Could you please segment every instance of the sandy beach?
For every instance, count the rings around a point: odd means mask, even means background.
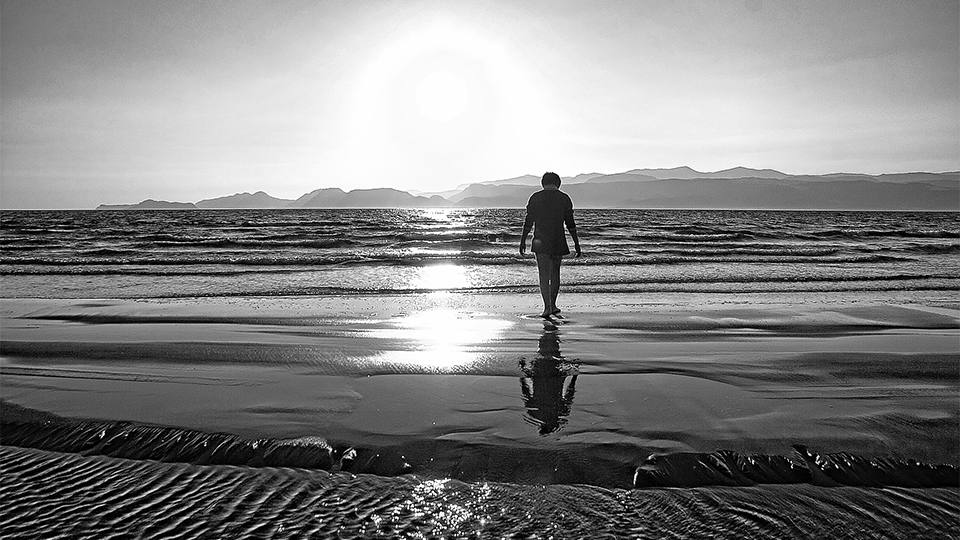
[[[574,484],[604,489],[716,486],[825,485],[874,486],[870,497],[901,497],[888,489],[900,485],[939,503],[931,518],[956,528],[958,444],[958,311],[955,305],[892,293],[832,298],[822,295],[660,295],[653,303],[636,295],[564,295],[564,317],[549,321],[528,315],[535,307],[530,296],[436,293],[423,295],[176,300],[4,300],[2,307],[3,455],[7,495],[19,496],[46,482],[42,461],[82,467],[92,483],[103,467],[115,467],[132,482],[140,475],[240,474],[234,467],[249,468],[252,483],[309,474],[261,470],[288,466],[316,473],[341,488],[347,474],[377,474],[380,482],[439,482],[466,497],[477,485],[446,482],[499,482],[527,494],[525,485]],[[32,517],[7,513],[8,532]],[[812,460],[805,460],[795,445],[808,447]]]

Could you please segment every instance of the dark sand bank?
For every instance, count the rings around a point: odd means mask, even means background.
[[[647,456],[638,467],[634,467],[636,449],[625,445],[584,444],[550,448],[469,443],[448,439],[419,440],[379,447],[349,446],[333,443],[317,436],[292,439],[250,439],[231,434],[194,431],[172,427],[91,419],[69,419],[0,401],[0,441],[5,445],[75,454],[205,465],[233,465],[253,467],[295,467],[332,471],[397,476],[416,472],[417,476],[436,479],[451,478],[470,481],[496,480],[530,484],[580,484],[626,488],[720,486],[750,486],[760,484],[810,484],[832,487],[841,485],[883,487],[960,487],[960,468],[951,464],[934,465],[893,458],[867,458],[847,453],[820,455],[798,444],[792,457],[773,455],[747,455],[725,450],[711,453],[685,452]]]
[[[42,508],[56,497],[87,497],[77,504],[84,530],[138,531],[118,518],[156,522],[154,537],[167,525],[200,535],[241,531],[281,536],[314,531],[359,533],[520,534],[565,526],[575,535],[595,530],[658,537],[670,529],[687,536],[710,535],[865,536],[885,530],[891,538],[959,533],[957,488],[960,461],[960,326],[957,306],[913,293],[842,295],[659,295],[654,303],[629,295],[565,294],[564,319],[550,322],[524,315],[535,311],[534,298],[450,293],[386,296],[161,300],[4,300],[0,306],[0,386],[5,497],[28,497]],[[13,533],[30,523],[63,523],[51,506],[37,517],[16,505],[3,513],[4,532]],[[117,501],[136,482],[160,486],[111,512],[99,499]],[[58,473],[43,479],[45,467],[86,470],[84,481],[73,487]],[[323,503],[326,518],[311,511]],[[412,503],[410,493],[428,493]]]

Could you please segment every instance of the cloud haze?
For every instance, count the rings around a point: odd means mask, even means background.
[[[960,35],[958,2],[776,2],[760,0],[741,2],[259,2],[3,1],[0,13],[0,100],[2,104],[2,206],[7,208],[90,207],[101,201],[191,200],[260,188],[285,198],[323,187],[440,190],[465,182],[553,169],[564,174],[686,164],[709,171],[733,166],[772,167],[791,173],[937,171],[960,169]]]

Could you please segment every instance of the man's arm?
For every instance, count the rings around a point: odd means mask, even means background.
[[[532,228],[534,221],[534,217],[528,202],[520,243],[519,251],[521,256],[525,255],[526,247],[526,241]]]
[[[569,231],[574,242],[576,255],[577,257],[581,256],[581,248],[573,212],[572,201],[564,211],[564,221],[568,230]]]

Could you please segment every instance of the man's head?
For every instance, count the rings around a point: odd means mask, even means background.
[[[541,181],[541,185],[546,188],[547,187],[554,187],[559,188],[561,184],[561,179],[559,175],[553,172],[546,172],[543,176]]]

